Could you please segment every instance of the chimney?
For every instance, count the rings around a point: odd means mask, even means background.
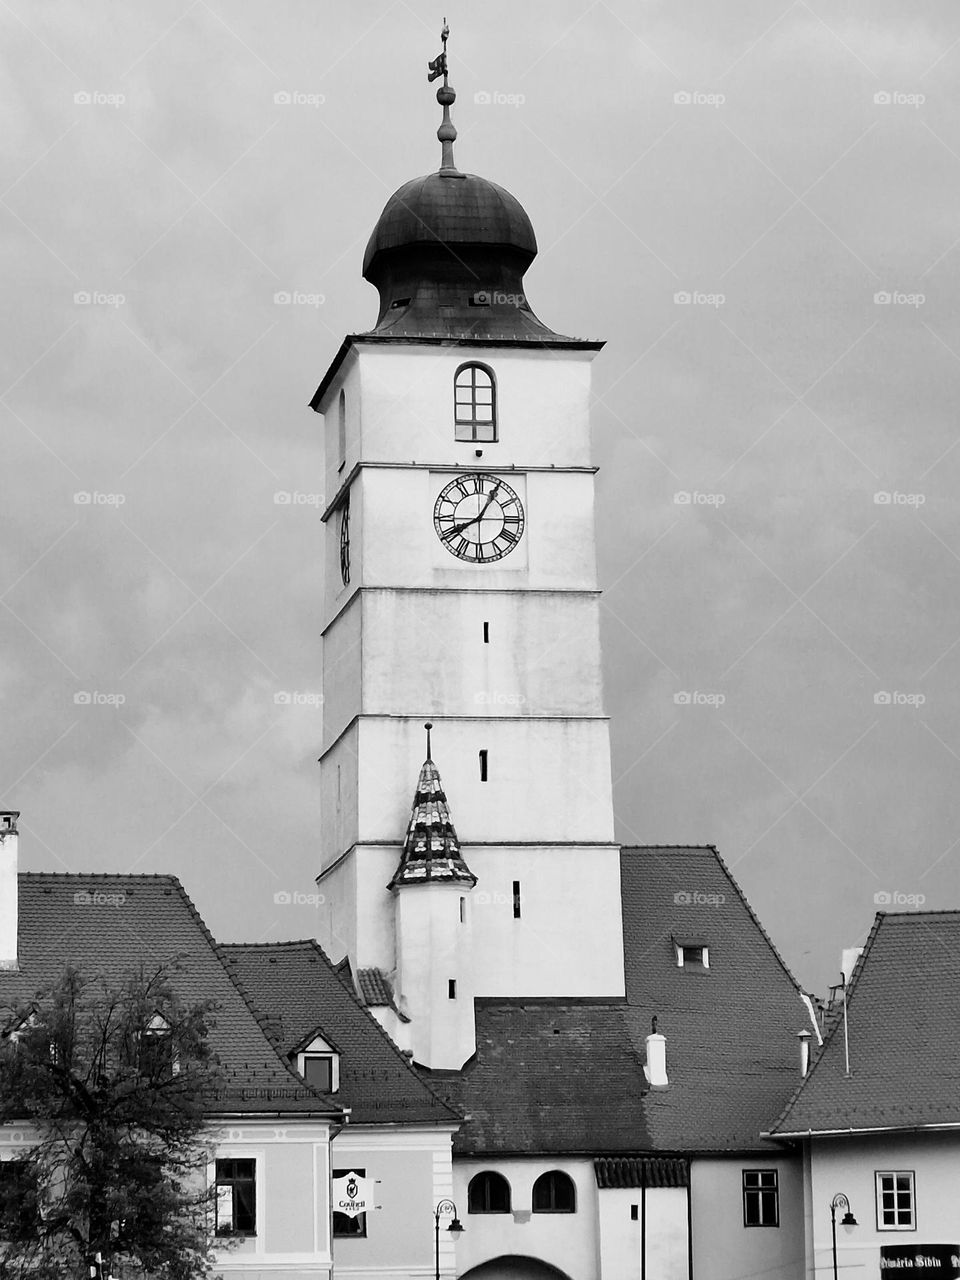
[[[853,971],[858,960],[863,951],[863,946],[859,947],[846,948],[842,950],[841,965],[841,969],[844,981],[844,986],[849,984]]]
[[[657,1032],[657,1019],[655,1015],[652,1020],[652,1031],[646,1038],[646,1062],[644,1068],[644,1074],[651,1088],[655,1090],[660,1090],[668,1088],[668,1081],[666,1069],[666,1042],[665,1037]]]
[[[811,1032],[805,1029],[798,1033],[800,1067],[801,1078],[805,1078],[808,1073],[809,1067]]]
[[[18,837],[17,820],[20,816],[19,811],[0,811],[0,969],[17,969],[18,904]]]

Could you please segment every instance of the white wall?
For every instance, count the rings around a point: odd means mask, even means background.
[[[803,1186],[800,1154],[785,1154],[781,1157],[742,1156],[692,1159],[691,1164],[691,1193],[693,1248],[693,1274],[697,1280],[741,1280],[744,1276],[761,1277],[765,1280],[800,1280],[804,1273]],[[743,1169],[772,1169],[778,1169],[780,1194],[780,1227],[744,1227],[743,1222],[742,1176]]]
[[[817,1274],[828,1273],[832,1267],[830,1202],[838,1192],[847,1196],[858,1226],[848,1232],[837,1225],[838,1263],[847,1275],[879,1276],[880,1245],[960,1244],[960,1133],[928,1132],[911,1135],[890,1134],[813,1140],[811,1144],[810,1212],[812,1220],[814,1257],[807,1262],[816,1266]],[[910,1231],[879,1230],[877,1226],[875,1172],[913,1170],[915,1175],[916,1230]]]
[[[609,737],[607,719],[538,719],[507,717],[492,719],[443,719],[434,730],[433,752],[461,841],[610,843],[614,840]],[[353,844],[403,840],[426,747],[422,717],[364,717],[349,729],[321,761],[322,847],[326,862]],[[488,781],[480,780],[479,749],[488,750]],[[339,811],[337,797],[337,768],[341,769]]]
[[[534,1257],[557,1266],[574,1280],[596,1280],[598,1227],[596,1179],[592,1160],[561,1158],[555,1160],[498,1158],[494,1160],[455,1160],[454,1165],[454,1199],[465,1229],[457,1245],[457,1261],[460,1274],[490,1259],[512,1254]],[[573,1214],[532,1213],[532,1188],[537,1176],[551,1169],[563,1170],[573,1179],[577,1194],[577,1212]],[[474,1174],[483,1170],[494,1170],[506,1177],[512,1192],[512,1212],[508,1214],[467,1214],[467,1187]],[[615,1280],[629,1280],[627,1275]]]
[[[687,1188],[632,1188],[628,1189],[603,1189],[598,1192],[600,1241],[600,1280],[623,1280],[642,1276],[642,1251],[646,1252],[646,1275],[654,1280],[689,1280]],[[637,1207],[637,1220],[631,1217],[631,1206]],[[643,1227],[645,1209],[646,1213],[646,1234]]]

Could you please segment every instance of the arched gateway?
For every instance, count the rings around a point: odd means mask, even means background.
[[[514,1255],[500,1257],[483,1263],[463,1274],[460,1280],[571,1280],[566,1274],[550,1264],[536,1259]]]

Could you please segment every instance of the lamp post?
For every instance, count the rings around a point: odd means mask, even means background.
[[[437,1205],[435,1211],[435,1280],[440,1280],[440,1256],[439,1252],[440,1230],[440,1218],[442,1213],[452,1213],[453,1217],[446,1229],[450,1232],[455,1240],[464,1229],[459,1220],[455,1203],[448,1199],[443,1199]]]
[[[843,1193],[838,1193],[833,1198],[830,1205],[831,1215],[833,1274],[834,1280],[838,1280],[837,1243],[836,1230],[836,1218],[837,1210],[843,1208],[845,1212],[840,1225],[849,1229],[858,1225],[856,1220],[851,1210],[848,1198]]]

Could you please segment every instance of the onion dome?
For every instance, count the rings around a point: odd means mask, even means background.
[[[380,292],[380,314],[371,335],[404,338],[497,338],[535,342],[566,341],[542,324],[528,305],[523,288],[523,275],[538,252],[531,222],[518,200],[505,189],[482,177],[457,170],[452,151],[457,134],[449,115],[457,94],[447,82],[445,27],[443,53],[429,65],[432,79],[442,74],[445,81],[436,93],[444,115],[437,135],[443,147],[439,171],[407,182],[388,199],[366,248],[362,273]]]
[[[463,883],[472,887],[477,881],[463,860],[458,836],[451,820],[448,805],[437,768],[431,757],[430,744],[431,724],[427,724],[427,754],[420,773],[411,814],[403,844],[400,861],[388,888],[411,884],[443,882]]]

